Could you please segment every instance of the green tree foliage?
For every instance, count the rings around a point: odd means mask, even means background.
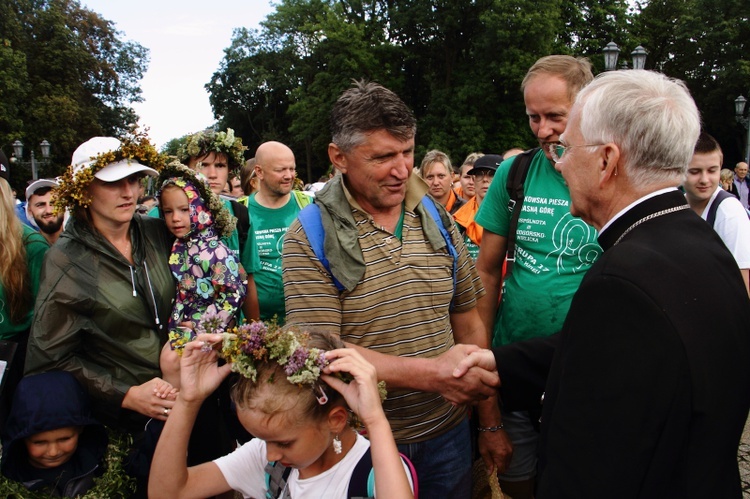
[[[686,81],[701,108],[706,125],[718,135],[741,141],[732,113],[731,101],[742,92],[747,96],[749,22],[743,0],[654,0],[638,4],[628,0],[488,0],[281,0],[257,32],[238,28],[217,72],[206,86],[220,127],[233,127],[252,149],[264,140],[280,140],[294,149],[301,177],[311,181],[327,170],[328,115],[336,97],[356,79],[374,80],[397,92],[415,112],[418,120],[417,159],[432,147],[447,152],[457,164],[471,151],[501,153],[512,146],[531,147],[535,142],[525,115],[520,84],[529,66],[541,56],[558,53],[589,57],[597,73],[603,70],[602,47],[614,40],[622,49],[621,60],[630,60],[630,52],[642,44],[650,54],[646,65]]]
[[[172,156],[177,156],[180,148],[185,145],[188,135],[184,135],[183,137],[177,138],[172,139],[165,144],[162,148],[160,152]]]
[[[42,175],[56,175],[69,163],[72,152],[78,144],[94,135],[113,134],[123,131],[138,119],[130,105],[142,100],[139,83],[148,63],[148,50],[137,43],[122,41],[112,23],[82,6],[75,0],[6,0],[0,4],[0,63],[4,64],[0,77],[0,142],[6,153],[10,153],[10,143],[19,138],[27,148],[36,147],[44,138],[51,142],[53,158],[51,167],[42,171]]]
[[[731,167],[744,156],[744,141],[745,131],[734,119],[734,100],[740,93],[748,97],[750,89],[750,20],[747,1],[742,0],[653,0],[642,6],[633,28],[634,38],[650,51],[647,66],[663,72],[668,75],[685,81],[702,113],[703,128],[716,137],[722,145],[725,157],[724,164]]]

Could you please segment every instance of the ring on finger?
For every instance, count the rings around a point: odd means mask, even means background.
[[[163,413],[164,416],[168,416],[170,411],[170,409],[168,408],[164,408]]]

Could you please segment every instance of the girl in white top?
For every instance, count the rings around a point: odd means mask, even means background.
[[[149,481],[149,498],[205,498],[233,490],[241,492],[245,498],[265,499],[267,488],[265,467],[269,461],[293,468],[286,481],[287,495],[282,491],[277,497],[345,499],[352,471],[364,453],[371,447],[376,496],[396,499],[413,497],[411,485],[381,405],[375,368],[353,349],[330,349],[342,344],[336,336],[312,333],[309,340],[295,333],[302,346],[281,362],[265,358],[248,368],[242,353],[251,344],[254,352],[260,352],[258,342],[248,344],[247,337],[240,335],[244,350],[236,349],[237,356],[227,350],[226,335],[202,334],[186,345],[181,361],[181,389],[163,430],[153,459]],[[243,373],[232,391],[240,422],[255,438],[228,455],[211,462],[188,468],[186,464],[187,443],[201,402],[216,389],[230,371],[230,364],[218,365],[216,347],[224,341],[222,356],[237,364],[233,370]],[[349,409],[358,415],[368,432],[369,442],[349,427]],[[348,373],[354,379],[347,384],[336,373]],[[318,379],[317,359],[327,365]],[[273,351],[273,344],[259,346]]]

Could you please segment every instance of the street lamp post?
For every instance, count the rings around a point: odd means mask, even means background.
[[[15,161],[20,163],[24,163],[23,159],[24,145],[20,140],[15,140],[12,145],[14,153]],[[40,147],[42,155],[42,161],[46,163],[49,160],[51,144],[45,139],[40,143]],[[32,147],[30,154],[30,163],[32,175],[32,180],[38,180],[38,175],[37,164],[35,156],[35,152]]]
[[[613,42],[609,42],[603,50],[605,61],[605,70],[608,71],[616,70],[620,51],[619,47]],[[640,45],[631,53],[632,61],[632,69],[644,69],[647,55],[647,51]],[[621,69],[628,69],[627,61],[622,61]]]
[[[744,115],[744,111],[747,100],[744,96],[740,95],[735,100],[735,113],[736,121],[747,129],[746,151],[745,158],[745,162],[750,163],[750,116],[746,117]]]

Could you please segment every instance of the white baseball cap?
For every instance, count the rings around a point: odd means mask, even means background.
[[[91,166],[96,156],[105,152],[117,150],[121,144],[118,139],[111,137],[94,137],[83,143],[73,152],[72,163],[75,172]],[[140,172],[150,176],[158,177],[158,172],[150,167],[140,164],[136,159],[125,159],[109,164],[102,168],[93,175],[104,182],[113,182]]]
[[[25,197],[27,202],[31,196],[38,190],[45,187],[50,187],[54,188],[58,186],[58,181],[51,179],[40,179],[33,182],[26,188],[25,193]]]

